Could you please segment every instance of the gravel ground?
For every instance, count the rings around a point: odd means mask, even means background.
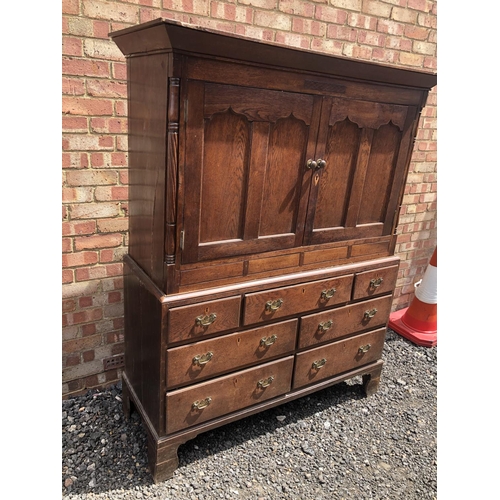
[[[66,499],[131,499],[160,498],[166,500],[253,499],[257,500],[396,499],[437,499],[437,348],[419,347],[389,330],[383,354],[385,363],[378,392],[369,398],[365,397],[358,377],[311,395],[203,434],[179,447],[179,466],[172,479],[154,485],[147,467],[146,436],[136,411],[128,423],[124,419],[121,404],[121,384],[101,392],[95,391],[62,402],[62,497]]]

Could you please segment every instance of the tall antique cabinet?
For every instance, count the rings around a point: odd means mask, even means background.
[[[200,433],[360,375],[367,395],[377,390],[382,366],[381,356],[399,263],[394,255],[395,231],[418,120],[428,92],[436,83],[436,75],[336,57],[264,43],[160,19],[109,34],[127,58],[128,81],[130,229],[129,252],[124,261],[125,289],[125,367],[123,377],[124,409],[137,408],[147,429],[149,462],[155,482],[170,477],[178,465],[177,446]]]

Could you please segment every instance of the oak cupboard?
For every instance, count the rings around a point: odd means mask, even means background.
[[[109,34],[127,58],[129,139],[129,251],[124,260],[125,290],[125,367],[123,377],[124,410],[128,414],[132,405],[140,412],[148,435],[149,464],[155,482],[171,477],[178,463],[176,447],[202,432],[360,375],[367,395],[377,390],[382,366],[381,354],[400,260],[394,254],[398,217],[418,120],[429,90],[436,84],[436,74],[385,66],[260,42],[160,19]]]

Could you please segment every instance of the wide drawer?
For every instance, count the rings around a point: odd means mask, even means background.
[[[254,293],[246,294],[244,298],[244,315],[243,324],[248,325],[317,309],[322,309],[350,301],[353,275],[347,275],[341,277],[333,278]]]
[[[396,283],[399,266],[398,265],[357,273],[354,278],[353,295],[353,300],[370,297],[387,293],[392,293]]]
[[[381,357],[386,333],[385,327],[380,329],[343,340],[305,351],[296,355],[293,389],[314,383],[327,378],[353,369],[377,360]]]
[[[236,296],[218,300],[210,301],[187,306],[172,308],[168,314],[168,342],[172,343],[184,340],[191,340],[218,332],[236,328],[239,326],[240,309],[240,296]]]
[[[271,359],[278,356],[286,355],[295,349],[298,319],[294,319],[279,323],[246,331],[227,335],[167,350],[166,365],[167,388],[173,388],[186,383],[198,381],[235,369]]]
[[[166,432],[171,433],[218,417],[278,396],[290,391],[293,365],[293,355],[280,360],[268,363],[234,373],[212,380],[167,393],[166,398]]]
[[[383,325],[386,325],[390,313],[392,302],[392,295],[373,299],[331,310],[302,317],[299,336],[299,349],[311,346],[315,344],[342,337],[356,332]]]

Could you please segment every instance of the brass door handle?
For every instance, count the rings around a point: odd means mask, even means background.
[[[316,160],[310,159],[307,161],[306,165],[308,169],[317,170],[325,167],[326,165],[326,161],[320,158]]]
[[[279,309],[281,307],[284,302],[284,300],[280,298],[276,300],[267,302],[265,308],[268,311],[275,311]]]
[[[263,379],[259,380],[257,384],[258,388],[265,388],[269,386],[274,380],[274,376],[271,376],[266,379]]]
[[[201,410],[205,408],[211,404],[212,400],[212,398],[211,397],[207,397],[207,398],[193,402],[192,406],[192,410]]]
[[[278,335],[273,334],[272,336],[268,337],[263,337],[260,341],[260,346],[269,346],[275,343],[278,337],[276,336]]]
[[[317,360],[312,363],[312,368],[318,370],[325,366],[327,360],[324,358],[320,359],[322,360]]]
[[[213,357],[213,352],[209,351],[209,352],[203,355],[197,355],[193,358],[192,363],[195,365],[201,366],[207,364]]]
[[[215,313],[212,313],[208,315],[201,315],[197,317],[195,321],[197,326],[207,326],[211,324],[216,320],[217,316]]]

